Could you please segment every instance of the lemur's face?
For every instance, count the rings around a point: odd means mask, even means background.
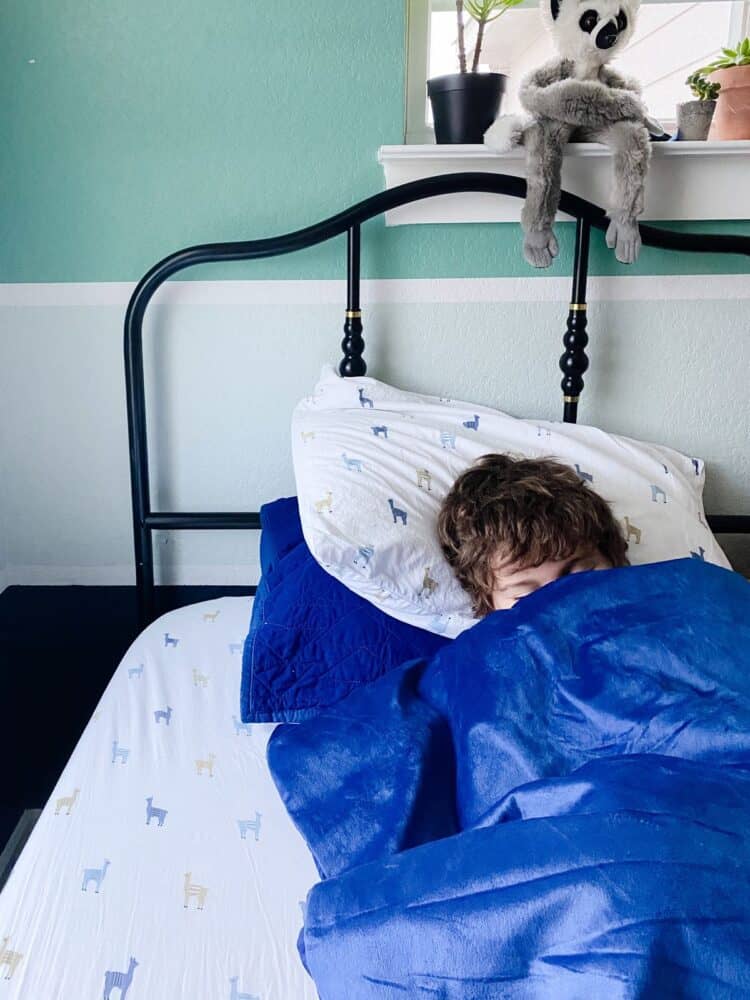
[[[545,21],[561,56],[579,62],[604,64],[620,52],[631,38],[634,29],[638,3],[631,0],[548,0],[549,6],[544,2],[541,6]]]

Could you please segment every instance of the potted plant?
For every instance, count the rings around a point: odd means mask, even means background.
[[[523,1],[521,0],[456,0],[459,73],[445,75],[427,80],[427,91],[432,104],[436,143],[482,143],[484,134],[498,115],[501,99],[505,89],[506,75],[498,73],[478,73],[478,66],[486,26]],[[467,71],[465,40],[464,11],[477,22],[477,34],[470,71]]]
[[[721,85],[717,82],[709,82],[699,69],[691,74],[686,81],[696,99],[677,104],[677,118],[678,138],[682,140],[693,140],[704,141],[707,137],[716,105],[716,100]]]
[[[721,89],[709,133],[709,139],[729,140],[738,139],[750,139],[750,38],[746,37],[743,41],[739,42],[735,50],[724,48],[721,57],[699,71],[720,84]]]

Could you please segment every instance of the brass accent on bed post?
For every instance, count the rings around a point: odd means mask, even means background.
[[[576,237],[572,292],[567,319],[567,327],[563,339],[565,350],[560,359],[559,366],[564,376],[561,383],[563,394],[564,410],[563,421],[575,423],[580,396],[584,387],[583,375],[587,370],[589,363],[585,349],[588,343],[587,326],[586,286],[590,230],[590,224],[579,217],[576,227]]]
[[[360,225],[356,224],[349,228],[347,236],[347,308],[345,312],[344,337],[340,345],[344,355],[339,367],[339,374],[344,377],[361,376],[366,375],[366,366],[363,356],[365,344],[362,334],[362,325],[360,305]]]

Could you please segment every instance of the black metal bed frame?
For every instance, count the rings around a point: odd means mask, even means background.
[[[152,535],[153,530],[196,529],[260,529],[259,512],[153,512],[150,498],[142,342],[142,325],[146,307],[158,287],[174,273],[200,263],[256,259],[294,252],[347,232],[347,295],[340,375],[361,377],[366,371],[360,300],[360,224],[384,212],[408,203],[448,193],[478,191],[524,198],[527,184],[523,178],[487,172],[460,172],[418,180],[380,192],[315,225],[277,237],[241,242],[205,244],[179,250],[157,263],[141,278],[127,306],[124,328],[124,344],[138,612],[141,628],[155,619],[155,604]],[[586,289],[591,228],[604,230],[609,222],[603,209],[573,194],[561,192],[560,210],[576,219],[576,236],[571,299],[563,341],[565,350],[560,359],[565,422],[575,422],[587,367]],[[750,255],[750,236],[681,233],[641,224],[642,243],[664,249]],[[750,515],[708,515],[709,526],[718,533],[750,533]]]

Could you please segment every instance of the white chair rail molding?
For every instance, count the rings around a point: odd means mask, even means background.
[[[646,189],[644,220],[733,220],[750,218],[750,140],[655,142]],[[380,147],[377,158],[384,169],[386,189],[417,179],[449,173],[483,171],[525,176],[525,149],[519,148],[505,154],[494,153],[482,145],[425,144],[421,145],[385,145]],[[438,196],[389,210],[385,216],[387,225],[426,223],[519,222],[522,205],[520,199],[484,192],[463,192]],[[605,206],[611,180],[611,152],[600,143],[570,143],[565,150],[562,175],[562,188],[597,204]]]

